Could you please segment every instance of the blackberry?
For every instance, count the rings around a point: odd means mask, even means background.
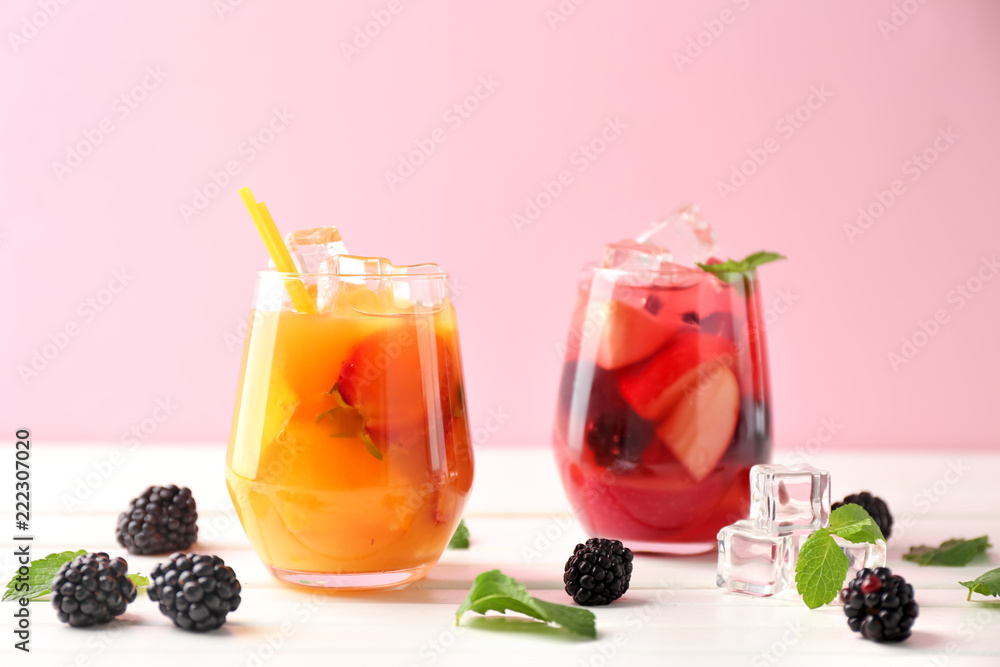
[[[893,523],[893,518],[884,500],[866,491],[856,494],[852,494],[845,497],[843,501],[834,503],[830,509],[833,510],[847,504],[856,504],[862,507],[874,520],[879,527],[886,541],[891,535]]]
[[[605,605],[619,598],[628,590],[633,566],[633,553],[619,541],[599,538],[590,538],[583,544],[578,544],[565,566],[563,579],[566,591],[579,605]]]
[[[888,568],[881,567],[874,570],[862,569],[851,583],[840,594],[851,631],[860,632],[864,638],[879,642],[900,642],[911,636],[911,629],[920,609],[914,598],[914,589],[901,576],[893,574]]]
[[[173,553],[166,563],[158,564],[152,571],[147,592],[150,599],[159,603],[159,610],[179,627],[187,630],[204,631],[216,629],[224,623],[228,613],[237,609],[241,601],[241,586],[233,569],[217,556]]]
[[[127,562],[121,558],[110,559],[107,553],[97,552],[82,555],[62,565],[51,584],[52,596],[51,600],[60,621],[75,627],[84,627],[106,623],[125,611],[129,603],[135,600],[138,591],[127,575]]]
[[[130,501],[127,511],[119,515],[116,531],[116,540],[132,554],[153,554],[168,553],[185,549],[196,541],[198,533],[196,503],[188,487],[179,488],[175,485],[163,486],[150,486],[139,496]]]
[[[655,436],[654,426],[641,418],[621,396],[618,389],[616,376],[612,372],[594,366],[591,388],[587,408],[584,443],[593,452],[595,463],[622,475],[638,467],[645,451]]]

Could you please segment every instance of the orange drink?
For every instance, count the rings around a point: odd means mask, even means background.
[[[316,304],[315,313],[297,312],[288,300],[286,274],[262,271],[247,333],[226,466],[228,489],[249,540],[264,564],[279,578],[293,583],[338,588],[375,588],[400,585],[420,578],[438,561],[459,521],[472,483],[473,468],[455,311],[445,293],[445,276],[436,266],[392,267],[387,261],[368,258],[336,258],[329,273],[296,275]],[[344,273],[343,266],[353,266],[358,273]]]

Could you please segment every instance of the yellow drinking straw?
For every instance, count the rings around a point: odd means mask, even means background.
[[[263,202],[257,203],[248,186],[238,190],[245,206],[277,270],[282,273],[297,274],[297,270],[285,244],[282,239],[270,214]],[[314,314],[316,311],[314,302],[299,278],[285,278],[285,287],[296,309],[301,313]]]

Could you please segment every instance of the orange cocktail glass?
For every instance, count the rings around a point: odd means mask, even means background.
[[[345,589],[380,588],[405,584],[423,576],[438,561],[460,519],[471,486],[473,467],[455,311],[445,293],[446,277],[436,266],[392,267],[385,259],[344,257],[326,274],[297,274],[317,306],[315,313],[296,312],[283,289],[289,275],[271,271],[261,272],[246,339],[226,466],[228,488],[247,536],[262,561],[275,576],[291,583]]]

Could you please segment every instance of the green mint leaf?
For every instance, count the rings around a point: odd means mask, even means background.
[[[841,589],[849,567],[849,559],[834,540],[830,529],[823,528],[809,535],[802,547],[796,565],[795,577],[797,588],[807,606],[812,609],[825,605],[832,601]]]
[[[2,601],[15,600],[23,597],[32,600],[42,599],[51,593],[51,582],[63,564],[71,561],[78,556],[88,553],[85,549],[77,551],[68,551],[50,554],[44,558],[32,560],[29,564],[29,573],[25,581],[19,581],[16,573],[7,586]],[[18,590],[18,586],[28,585],[26,589]]]
[[[767,251],[759,251],[750,255],[739,261],[730,258],[724,262],[713,264],[696,263],[698,267],[713,274],[718,278],[725,281],[731,281],[735,279],[731,274],[742,273],[750,271],[765,263],[786,259],[783,255]]]
[[[966,600],[971,600],[971,596],[973,592],[986,596],[1000,596],[1000,568],[996,568],[985,573],[973,581],[963,582],[958,582],[969,589],[969,594]]]
[[[463,518],[455,531],[447,547],[449,549],[468,549],[470,545],[469,532]]]
[[[925,545],[911,547],[908,553],[903,555],[904,560],[914,562],[922,566],[935,566],[960,567],[968,564],[991,547],[988,536],[984,535],[970,540],[962,539],[951,539],[944,542],[939,547],[933,547]]]
[[[856,543],[865,542],[875,544],[877,540],[884,540],[882,533],[874,519],[861,507],[856,504],[847,504],[831,512],[829,522],[829,528],[830,532],[851,542]]]
[[[544,622],[558,625],[569,631],[596,640],[595,617],[593,613],[582,608],[546,602],[530,596],[524,586],[499,570],[492,570],[481,574],[477,577],[466,599],[460,606],[456,613],[456,625],[460,620],[463,614],[469,611],[482,614],[492,610],[504,613],[509,610],[515,611]]]
[[[133,574],[127,574],[127,577],[130,579],[137,589],[148,587],[149,583],[149,578],[138,573]]]
[[[786,259],[786,257],[778,253],[766,251],[760,251],[747,256],[743,261],[748,265],[750,271],[763,264]]]

